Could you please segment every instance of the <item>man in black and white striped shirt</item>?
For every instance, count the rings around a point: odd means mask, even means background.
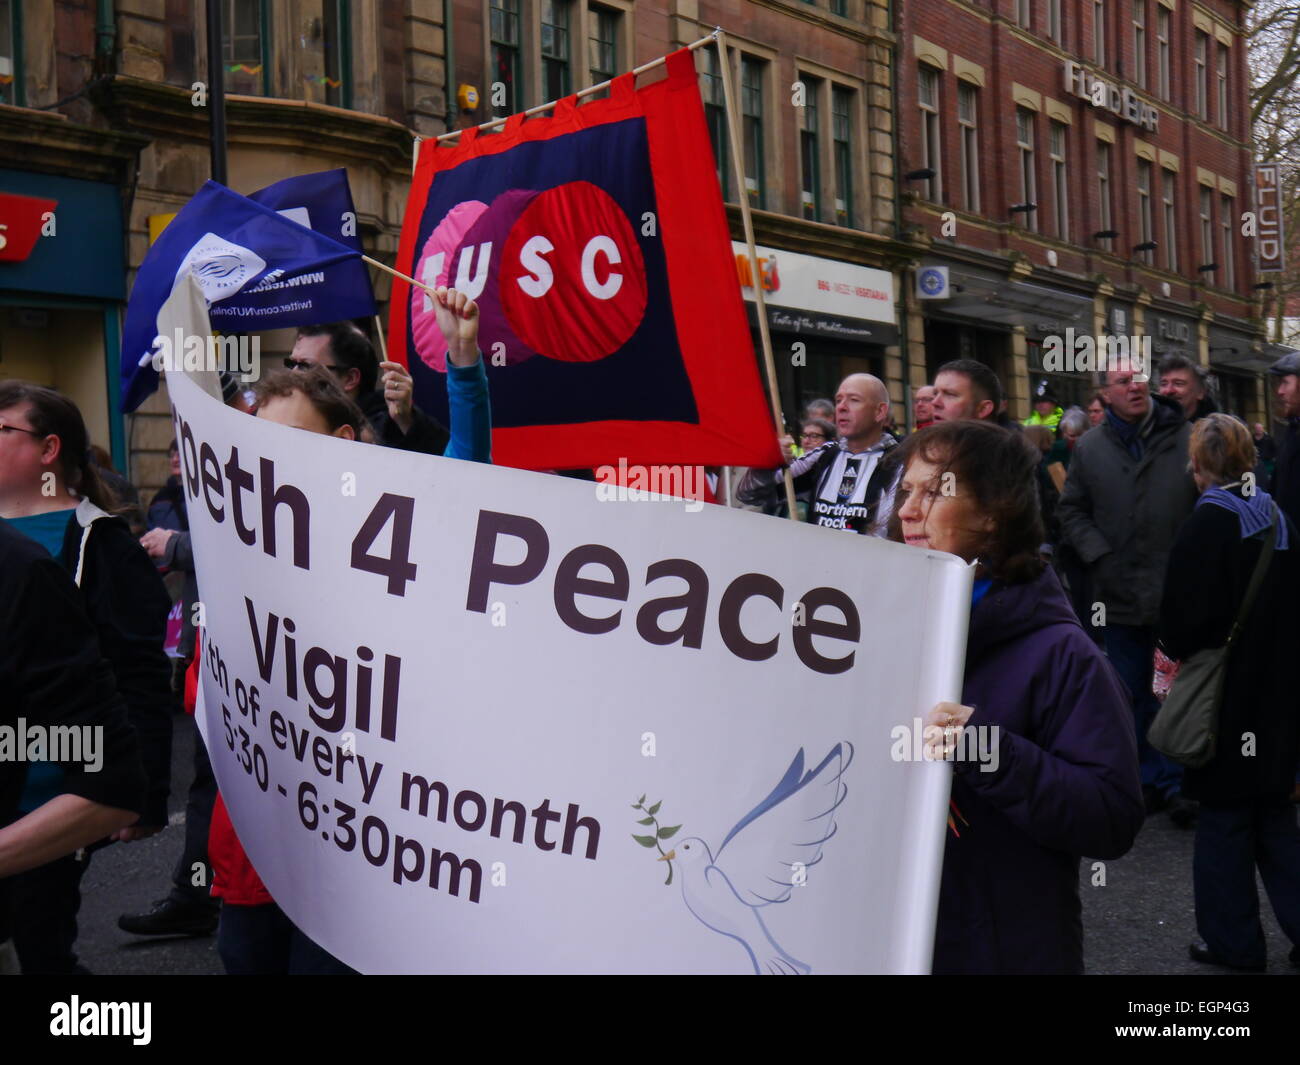
[[[891,411],[885,384],[872,374],[851,374],[840,385],[835,398],[835,424],[840,437],[794,459],[791,448],[793,441],[787,436],[781,438],[782,453],[793,477],[796,492],[810,494],[806,520],[812,524],[864,534],[884,536],[897,471],[889,453],[897,442],[883,431]],[[783,482],[783,470],[749,470],[737,490],[740,501],[748,503],[769,494]]]

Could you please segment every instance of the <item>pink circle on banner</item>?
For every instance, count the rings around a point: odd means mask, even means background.
[[[505,242],[500,273],[501,299],[508,323],[527,346],[552,359],[570,362],[593,362],[605,358],[625,345],[643,321],[647,300],[645,265],[633,229],[624,211],[608,193],[590,182],[576,181],[541,192],[523,210]]]
[[[537,352],[520,340],[508,322],[502,307],[501,292],[503,255],[516,222],[539,193],[530,189],[509,189],[493,199],[488,210],[482,213],[465,232],[456,251],[451,273],[456,289],[468,291],[479,307],[479,345],[485,359],[493,366],[514,365],[535,357]]]
[[[455,268],[456,253],[466,233],[488,209],[488,204],[473,200],[462,202],[451,209],[429,236],[417,258],[414,276],[416,280],[435,288],[448,284],[448,277]],[[445,372],[447,344],[438,326],[432,296],[421,289],[412,286],[410,296],[410,311],[411,325],[416,351],[426,365],[438,372]]]

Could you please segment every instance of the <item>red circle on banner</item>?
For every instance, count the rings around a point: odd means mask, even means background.
[[[647,302],[645,265],[631,224],[615,200],[593,183],[571,182],[538,194],[521,215],[510,232],[503,251],[500,285],[501,300],[509,326],[528,347],[550,358],[570,362],[592,362],[607,357],[627,343],[642,322]]]

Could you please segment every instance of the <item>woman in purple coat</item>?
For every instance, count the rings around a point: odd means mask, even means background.
[[[904,541],[914,546],[949,552],[976,564],[961,705],[941,702],[927,717],[926,724],[944,727],[949,746],[986,755],[979,760],[954,761],[951,826],[944,860],[933,963],[934,973],[1082,973],[1083,963],[1079,867],[1081,858],[1114,859],[1128,852],[1144,820],[1134,733],[1127,693],[1102,653],[1083,631],[1052,569],[1038,558],[1042,532],[1034,480],[1038,457],[1018,434],[985,422],[965,421],[938,424],[909,438],[900,457],[904,470],[896,503]],[[955,742],[960,728],[976,728],[977,743]]]

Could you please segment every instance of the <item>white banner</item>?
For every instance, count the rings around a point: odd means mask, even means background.
[[[232,411],[173,374],[170,384],[205,616],[202,719],[216,776],[240,838],[266,886],[295,923],[344,962],[368,973],[785,972],[926,972],[929,964],[951,768],[903,759],[892,730],[960,692],[971,571],[955,557],[710,506],[671,501],[599,501],[594,484],[314,436]]]

